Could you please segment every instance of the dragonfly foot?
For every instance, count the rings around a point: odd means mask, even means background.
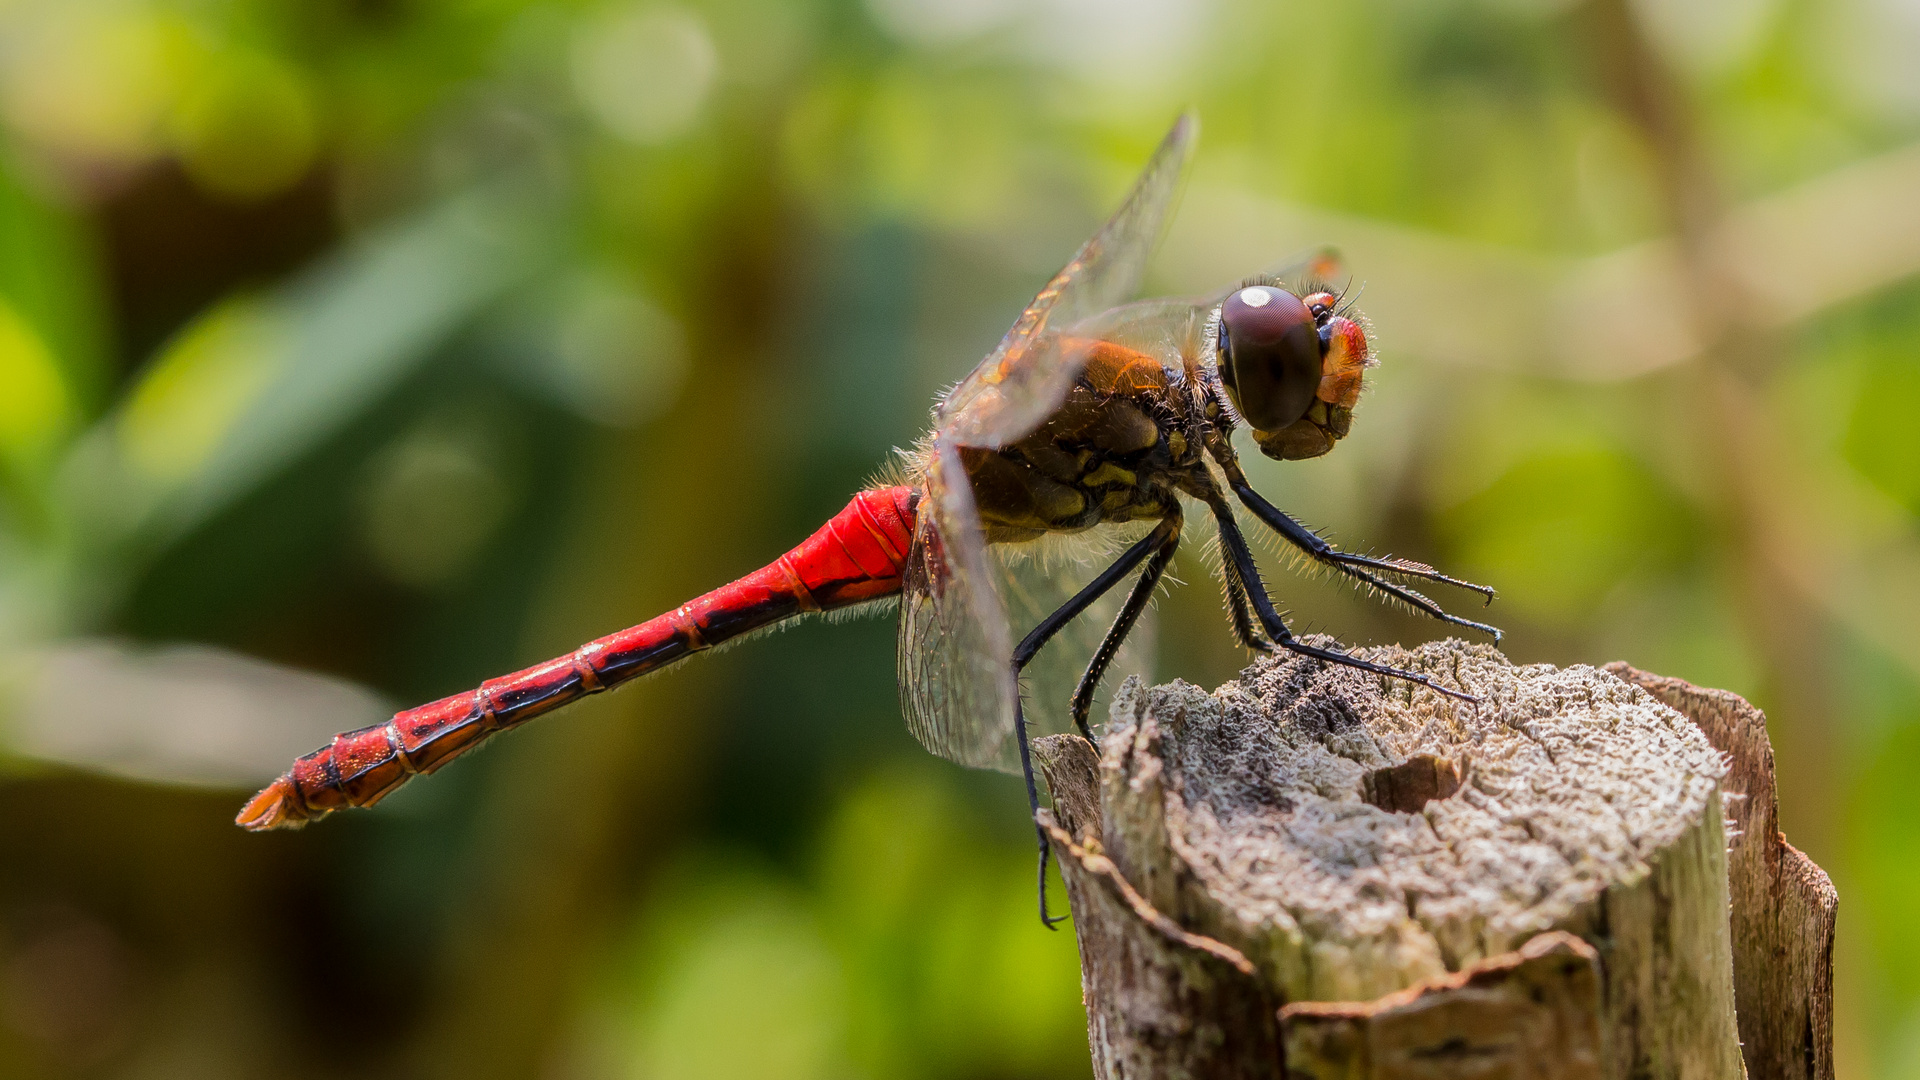
[[[1427,675],[1376,663],[1336,650],[1309,645],[1290,639],[1280,643],[1288,651],[1376,674],[1419,684],[1445,696],[1477,706],[1484,701],[1479,696],[1440,685]]]
[[[1039,873],[1038,877],[1039,893],[1039,916],[1043,926],[1049,930],[1056,930],[1058,923],[1069,921],[1071,915],[1051,916],[1048,910],[1047,893],[1047,870],[1050,851],[1050,843],[1042,829],[1039,856]]]
[[[1498,627],[1459,617],[1448,615],[1444,621],[1481,632],[1491,637],[1495,645],[1499,644],[1504,639],[1504,632]]]

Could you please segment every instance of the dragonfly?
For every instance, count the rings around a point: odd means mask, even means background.
[[[1269,596],[1229,497],[1318,566],[1443,622],[1500,637],[1497,628],[1452,614],[1411,586],[1415,580],[1465,589],[1492,601],[1495,592],[1414,561],[1342,551],[1259,494],[1248,481],[1231,440],[1243,425],[1262,454],[1281,461],[1320,457],[1347,435],[1367,374],[1377,363],[1359,312],[1327,286],[1287,283],[1285,273],[1261,275],[1211,298],[1131,300],[1172,208],[1198,133],[1190,113],[1174,123],[1117,211],[1042,288],[997,346],[936,406],[932,428],[904,457],[894,481],[869,486],[798,546],[757,570],[637,626],[591,641],[562,656],[341,735],[296,762],[241,809],[236,823],[255,831],[301,826],[343,808],[372,806],[417,775],[433,772],[503,731],[740,637],[815,613],[897,606],[897,675],[905,723],[925,748],[958,764],[1020,773],[1032,813],[1040,807],[1021,677],[1048,643],[1134,577],[1065,705],[1074,730],[1087,739],[1095,693],[1152,600],[1182,540],[1189,504],[1210,518],[1218,536],[1220,580],[1234,640],[1251,651],[1282,650],[1475,700],[1428,677],[1295,637]],[[1054,537],[1143,529],[1106,566],[1015,641],[1009,613],[1012,554]],[[1051,928],[1046,896],[1047,834],[1036,825],[1040,856],[1040,917]]]

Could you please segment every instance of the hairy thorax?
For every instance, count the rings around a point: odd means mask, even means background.
[[[1099,524],[1163,518],[1173,509],[1179,492],[1204,467],[1188,372],[1169,369],[1154,357],[1105,342],[1094,344],[1085,366],[1065,401],[1040,428],[1015,443],[997,449],[963,448],[962,453],[989,542],[1018,542],[1053,532],[1073,532]]]

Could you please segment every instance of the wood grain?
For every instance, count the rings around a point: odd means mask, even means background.
[[[1447,641],[1416,650],[1366,649],[1367,658],[1426,673],[1483,701],[1468,707],[1419,687],[1290,657],[1264,659],[1211,694],[1188,684],[1122,687],[1096,752],[1077,737],[1054,737],[1035,744],[1056,803],[1045,821],[1061,858],[1080,942],[1096,1073],[1102,1077],[1661,1077],[1818,1076],[1828,1054],[1831,887],[1803,856],[1741,835],[1771,837],[1772,799],[1763,728],[1740,699],[1629,671],[1512,665],[1489,647]],[[1722,815],[1722,781],[1732,792],[1735,918],[1729,923],[1729,833]],[[1277,1009],[1277,1036],[1253,1016],[1261,1002]],[[1763,964],[1792,966],[1798,979],[1773,979]]]

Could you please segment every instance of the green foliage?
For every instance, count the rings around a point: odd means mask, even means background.
[[[1609,592],[1635,576],[1670,567],[1685,541],[1688,527],[1685,505],[1663,489],[1647,468],[1615,449],[1599,445],[1539,447],[1440,519],[1441,529],[1461,559],[1461,573],[1501,582],[1524,615],[1574,624],[1604,601]]]
[[[700,1080],[748,1075],[811,1078],[847,1074],[899,1077],[1050,1075],[1076,1071],[1085,1018],[1079,1009],[1072,938],[1067,934],[1032,935],[1031,866],[1018,852],[980,847],[963,827],[972,810],[936,768],[919,765],[884,770],[842,797],[824,825],[814,866],[798,882],[737,852],[709,851],[670,864],[643,907],[627,947],[610,970],[605,1010],[583,1045],[614,1075]]]
[[[1920,321],[1912,290],[1905,290],[1900,302],[1883,304],[1865,314],[1856,324],[1840,330],[1832,347],[1838,361],[1853,368],[1857,387],[1842,445],[1848,462],[1889,496],[1901,502],[1911,513],[1920,514],[1920,427],[1913,422],[1920,413],[1920,359],[1916,359],[1911,345],[1920,335]]]
[[[809,624],[544,724],[393,799],[292,839],[227,836],[233,793],[133,784],[88,773],[267,775],[335,729],[309,672],[338,675],[405,704],[443,695],[664,610],[785,550],[920,431],[935,393],[959,379],[1106,210],[1180,107],[1203,116],[1202,152],[1161,271],[1181,288],[1211,289],[1321,242],[1344,247],[1382,359],[1351,436],[1328,460],[1252,470],[1262,489],[1351,546],[1400,552],[1491,583],[1517,660],[1634,662],[1754,695],[1770,708],[1786,788],[1843,897],[1840,1052],[1847,1075],[1920,1076],[1916,818],[1898,782],[1920,708],[1920,594],[1920,305],[1907,246],[1920,38],[1890,5],[1217,0],[1213,5],[771,0],[20,0],[0,7],[0,749],[0,857],[0,1071],[10,1075],[470,1075],[1025,1077],[1085,1070],[1072,938],[1037,927],[1022,792],[927,761],[898,725],[884,628]],[[1236,668],[1214,586],[1197,580],[1161,607],[1162,678]],[[1357,642],[1432,637],[1433,626],[1278,571],[1271,582],[1302,624]],[[1668,243],[1694,205],[1723,279],[1705,283]],[[1764,200],[1867,172],[1883,179],[1828,202]],[[1722,294],[1728,278],[1773,297],[1756,316]],[[139,659],[137,647],[186,641],[223,651]],[[1780,286],[1824,298],[1780,325]],[[1655,131],[1646,104],[1663,92],[1685,124]],[[1864,241],[1841,220],[1865,212],[1890,222]],[[96,742],[28,737],[91,723]],[[43,761],[23,746],[105,746]]]

